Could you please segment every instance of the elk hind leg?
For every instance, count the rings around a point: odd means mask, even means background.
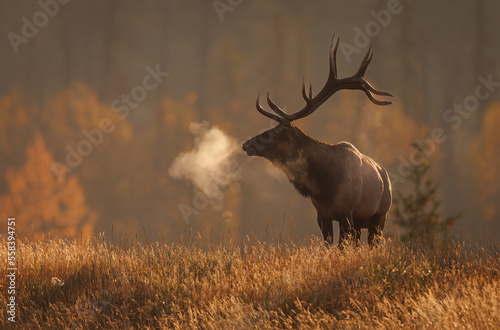
[[[360,236],[361,229],[360,228],[356,228],[353,224],[352,217],[345,217],[345,218],[339,221],[339,248],[343,248],[346,243],[350,240],[354,240],[354,242],[356,242]],[[359,236],[358,234],[359,231]]]
[[[382,236],[382,233],[385,226],[386,216],[386,214],[376,214],[369,219],[368,234],[368,242],[371,247],[378,244]]]
[[[355,246],[359,246],[360,245],[361,233],[361,227],[360,225],[356,223],[356,220],[354,223],[354,227],[353,229],[354,235],[353,235]]]
[[[333,221],[332,219],[327,217],[321,216],[318,213],[318,224],[322,232],[325,243],[329,246],[333,244]]]

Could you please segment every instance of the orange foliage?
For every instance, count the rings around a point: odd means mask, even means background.
[[[500,122],[500,103],[494,103],[487,109],[483,119],[482,129],[478,137],[469,145],[468,155],[472,164],[475,168],[473,172],[477,186],[479,202],[484,213],[483,215],[487,220],[491,220],[495,217],[499,215],[499,208],[498,203],[500,199],[500,189],[498,183],[498,179],[500,176],[500,132],[498,128],[498,122]]]
[[[57,146],[61,147],[61,141],[66,144],[74,144],[84,138],[81,132],[82,129],[90,129],[99,128],[100,121],[105,118],[109,118],[116,127],[112,134],[112,139],[119,139],[130,140],[132,136],[132,130],[128,123],[120,118],[120,114],[113,112],[109,104],[101,103],[95,91],[85,84],[80,82],[75,82],[48,100],[41,116],[44,123],[47,127],[47,143],[51,146]]]
[[[24,167],[17,169],[11,168],[7,171],[6,180],[9,190],[8,194],[0,196],[0,212],[3,218],[14,216],[17,220],[17,233],[22,236],[32,235],[36,238],[40,237],[42,233],[49,233],[54,236],[73,237],[78,236],[81,229],[83,235],[88,236],[92,231],[92,227],[95,221],[95,215],[86,208],[83,190],[75,176],[53,170],[53,156],[47,151],[44,140],[41,134],[35,134],[35,138],[32,144],[26,148],[26,161]]]
[[[27,140],[31,138],[31,134],[19,134],[19,132],[30,132],[33,127],[33,121],[36,111],[35,107],[27,105],[24,101],[20,91],[18,87],[14,86],[8,95],[6,95],[0,98],[0,116],[3,120],[0,120],[0,152],[9,155],[11,155],[18,150],[22,150],[27,142]]]
[[[199,115],[196,109],[196,104],[198,97],[195,92],[191,92],[186,95],[183,99],[179,100],[174,99],[170,98],[163,98],[160,105],[164,114],[164,122],[166,127],[170,128],[179,127],[187,131],[190,123],[197,120]]]
[[[178,148],[191,148],[192,139],[190,138],[189,127],[192,122],[199,120],[200,114],[196,106],[198,95],[194,91],[186,95],[181,99],[166,97],[162,99],[159,105],[163,116],[164,137],[165,153],[166,158],[174,157],[178,151]]]

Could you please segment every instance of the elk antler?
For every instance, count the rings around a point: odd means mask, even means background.
[[[372,59],[373,53],[370,47],[359,68],[356,74],[346,78],[337,79],[336,57],[340,39],[338,38],[334,48],[333,46],[335,35],[333,35],[330,46],[329,68],[329,76],[324,86],[316,96],[312,97],[312,85],[310,82],[309,91],[309,95],[307,95],[304,80],[302,86],[302,94],[306,104],[304,108],[292,114],[287,114],[274,103],[270,98],[269,93],[267,93],[267,103],[271,109],[275,114],[269,112],[263,109],[259,102],[260,93],[256,101],[256,106],[258,111],[265,116],[277,121],[288,126],[293,121],[307,116],[311,114],[322,104],[338,90],[347,89],[359,89],[363,91],[372,102],[378,105],[388,105],[392,102],[376,100],[373,94],[393,97],[390,93],[379,91],[372,87],[369,82],[363,78],[367,68]]]

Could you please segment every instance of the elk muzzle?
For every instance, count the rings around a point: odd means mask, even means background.
[[[256,151],[251,142],[251,140],[247,140],[249,141],[244,142],[242,146],[243,151],[245,151],[246,152],[248,156],[254,156],[256,155]]]

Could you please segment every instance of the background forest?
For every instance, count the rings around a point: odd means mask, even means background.
[[[77,237],[104,231],[107,237],[131,234],[150,239],[159,236],[174,241],[187,231],[209,231],[214,238],[231,233],[263,235],[277,230],[287,235],[319,234],[312,204],[298,195],[283,175],[262,159],[251,160],[242,153],[235,154],[232,178],[219,184],[222,196],[215,206],[188,181],[173,178],[169,170],[177,156],[196,147],[196,124],[205,122],[225,133],[238,144],[274,124],[255,110],[255,96],[269,91],[275,102],[292,112],[302,107],[301,79],[311,80],[316,93],[327,78],[328,46],[333,33],[342,38],[337,62],[340,77],[355,73],[371,43],[375,54],[365,77],[378,89],[394,94],[392,106],[376,107],[359,91],[341,91],[313,115],[295,123],[307,134],[326,143],[349,141],[390,171],[395,191],[411,190],[407,180],[409,163],[420,161],[410,145],[416,141],[433,160],[432,176],[441,183],[439,193],[443,215],[463,213],[451,231],[476,240],[498,240],[500,233],[500,129],[500,69],[499,2],[491,0],[460,1],[314,1],[176,1],[23,1],[2,1],[0,13],[1,46],[0,113],[0,211],[2,218],[17,216],[17,234],[35,237],[42,235]],[[389,219],[389,232],[397,231]]]

